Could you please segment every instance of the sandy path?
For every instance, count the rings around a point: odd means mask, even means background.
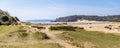
[[[57,37],[56,36],[53,32],[52,34],[52,31],[49,31],[49,27],[51,26],[46,26],[46,29],[41,31],[45,33],[50,37],[50,39],[56,43],[57,43],[66,48],[79,48],[68,43],[61,39],[60,39]]]

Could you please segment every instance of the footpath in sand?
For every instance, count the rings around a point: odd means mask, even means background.
[[[46,26],[46,29],[45,29],[41,31],[45,33],[49,36],[47,37],[50,37],[50,41],[51,40],[56,43],[57,43],[62,46],[66,48],[80,48],[75,46],[74,46],[70,44],[59,38],[51,31],[49,29],[50,26]]]

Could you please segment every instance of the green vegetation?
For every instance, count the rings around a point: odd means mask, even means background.
[[[20,29],[20,26],[0,26],[0,36],[2,34],[6,34],[10,32],[17,31]]]
[[[18,32],[17,36],[20,38],[24,38],[28,36],[28,33],[24,32]]]
[[[12,37],[16,36],[18,39],[21,39],[25,41],[24,39],[26,39],[26,41],[30,39],[31,38],[33,40],[41,40],[48,39],[47,35],[45,33],[39,32],[26,32],[28,31],[24,29],[28,27],[24,27],[22,26],[18,28],[20,29],[19,30],[8,33],[7,36]]]
[[[0,45],[0,48],[61,48],[63,47],[58,44],[54,43],[43,43],[31,44],[27,44],[23,43],[25,44],[15,45],[17,44],[11,45]]]
[[[113,27],[107,26],[105,26],[105,28],[111,30],[112,28]]]
[[[31,26],[34,28],[41,29],[45,29],[45,27],[37,26]]]
[[[39,40],[48,39],[48,36],[44,33],[38,32],[36,32],[32,34],[33,38]]]
[[[9,13],[0,9],[0,25],[12,25],[12,24],[16,25],[18,23],[16,22],[20,20],[16,17],[13,17],[9,15]]]
[[[49,43],[43,42],[43,39],[48,39],[46,35],[46,34],[39,32],[27,32],[26,28],[28,28],[28,26],[0,26],[0,48],[61,48],[63,47],[56,43]]]
[[[68,31],[63,33],[59,35],[59,37],[67,41],[69,41],[67,42],[73,45],[75,45],[82,48],[87,48],[87,46],[90,48],[119,48],[120,46],[120,36],[115,35],[111,34],[107,34],[99,32],[93,31],[87,31],[79,29],[75,30],[77,31]]]
[[[60,31],[58,30],[63,31],[76,31],[74,30],[78,29],[78,27],[68,26],[52,26],[48,29],[52,30],[56,30]],[[82,28],[79,27],[79,29],[85,29],[81,27]]]

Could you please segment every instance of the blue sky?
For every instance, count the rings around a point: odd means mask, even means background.
[[[120,0],[0,0],[0,9],[7,11],[13,16],[16,16],[22,20],[22,21],[36,19],[54,19],[60,17],[71,15],[116,15],[120,14]]]

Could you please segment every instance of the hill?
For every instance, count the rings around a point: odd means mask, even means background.
[[[16,17],[11,16],[9,13],[0,9],[0,25],[6,25],[17,24],[17,20],[18,21],[20,20]]]
[[[79,19],[91,20],[102,21],[107,21],[120,22],[120,15],[115,15],[103,16],[91,15],[72,15],[70,16],[57,18],[55,21],[56,22],[73,22],[78,20]]]

